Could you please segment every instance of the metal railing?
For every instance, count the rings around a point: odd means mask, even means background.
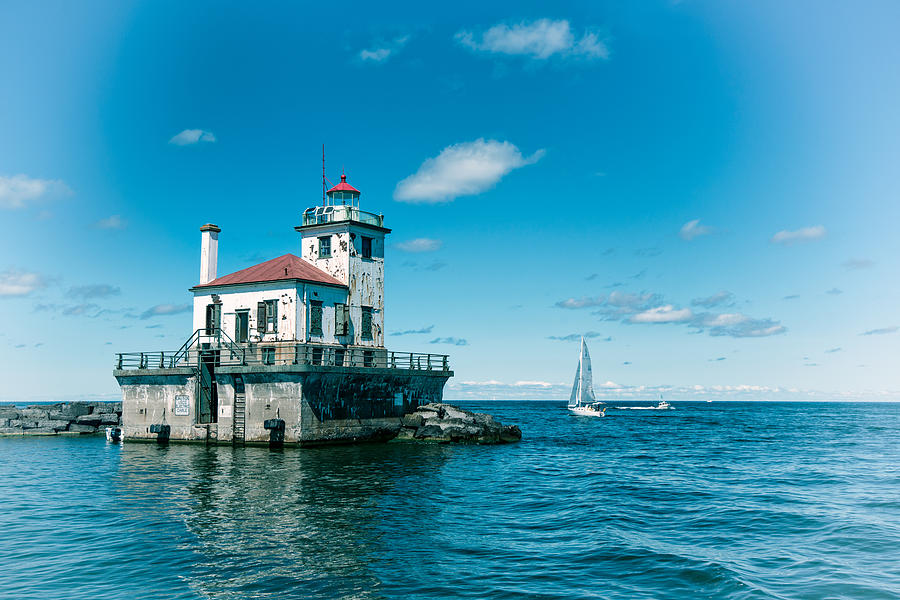
[[[197,330],[178,351],[116,353],[116,369],[158,369],[184,367],[197,368],[203,360],[219,366],[284,365],[314,365],[321,366],[401,369],[445,372],[450,370],[449,355],[391,351],[381,348],[286,342],[236,344],[222,332],[208,333],[204,330]]]
[[[338,205],[331,207],[324,207],[333,209],[326,212],[321,210],[315,211],[312,208],[303,213],[303,226],[321,224],[336,221],[350,220],[383,228],[384,216],[360,210],[359,208],[347,205]]]

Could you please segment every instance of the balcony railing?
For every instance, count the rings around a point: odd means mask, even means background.
[[[401,369],[445,372],[450,370],[448,355],[390,351],[383,348],[351,347],[317,344],[285,342],[250,344],[237,344],[225,339],[199,333],[205,330],[198,330],[180,350],[174,351],[116,353],[115,369],[159,369],[183,367],[195,368],[204,362],[219,366],[286,365],[313,365],[317,366]]]
[[[303,214],[303,226],[321,224],[338,221],[350,220],[379,227],[383,227],[384,216],[360,210],[358,207],[347,205],[335,205],[333,206],[315,207],[306,210]]]

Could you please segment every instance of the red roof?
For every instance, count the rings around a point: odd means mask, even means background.
[[[356,188],[346,182],[346,175],[342,174],[340,183],[328,190],[328,193],[340,191],[346,191],[360,193]]]
[[[255,283],[277,281],[298,280],[342,287],[347,287],[345,284],[304,260],[292,254],[287,254],[282,256],[218,278],[208,283],[198,285],[191,289],[220,286]]]

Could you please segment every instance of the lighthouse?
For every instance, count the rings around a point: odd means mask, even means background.
[[[326,191],[324,205],[309,208],[302,214],[302,224],[294,228],[301,234],[301,256],[305,261],[347,285],[347,305],[337,308],[334,316],[335,334],[343,342],[351,342],[360,346],[384,347],[384,260],[385,236],[392,231],[384,226],[384,216],[360,210],[361,192],[347,182],[347,176],[342,173],[340,183]],[[332,310],[323,304],[322,311]],[[316,334],[326,336],[325,331]]]
[[[227,254],[228,231],[210,223],[201,227],[200,280],[188,290],[193,294],[193,326],[179,350],[117,353],[114,374],[122,389],[125,440],[174,440],[209,443],[310,445],[388,439],[400,430],[400,417],[429,402],[441,402],[444,383],[452,376],[447,355],[394,351],[385,347],[384,269],[386,228],[384,215],[360,209],[361,192],[342,173],[340,183],[327,190],[321,203],[304,210],[295,229],[299,234],[300,254],[288,253],[232,273],[219,276],[218,257]]]

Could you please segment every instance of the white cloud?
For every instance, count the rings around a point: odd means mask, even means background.
[[[576,309],[603,306],[606,302],[606,298],[603,296],[593,297],[595,298],[588,297],[574,298],[574,297],[556,302],[555,306],[559,308]]]
[[[0,176],[0,209],[14,209],[23,207],[30,202],[38,200],[44,196],[54,192],[64,192],[69,190],[61,180],[48,180],[29,177],[23,174],[11,176]]]
[[[168,143],[181,146],[197,144],[199,142],[216,142],[216,138],[212,132],[206,131],[199,129],[186,129],[171,138]]]
[[[0,297],[19,297],[27,295],[38,289],[46,286],[46,281],[42,276],[36,273],[20,271],[13,269],[9,269],[0,273]]]
[[[431,344],[446,344],[458,346],[464,346],[468,345],[467,339],[452,337],[439,337],[433,339],[428,342]]]
[[[630,322],[635,323],[679,323],[691,320],[694,316],[692,311],[688,308],[680,309],[676,309],[671,305],[664,305],[641,312],[630,317]]]
[[[555,55],[564,56],[575,56],[590,59],[607,59],[610,55],[607,47],[596,32],[587,31],[577,40],[568,20],[539,19],[531,22],[522,22],[510,25],[504,24],[497,24],[485,31],[479,36],[471,31],[463,30],[457,33],[455,37],[459,43],[473,50],[497,54],[528,56],[540,60],[545,60]]]
[[[684,224],[679,231],[679,236],[683,239],[687,241],[693,240],[694,238],[711,234],[713,230],[709,226],[700,225],[700,219],[695,219]]]
[[[127,226],[127,222],[119,215],[110,215],[112,216],[100,220],[94,223],[93,226],[98,229],[114,229],[118,230],[123,229]]]
[[[119,287],[108,284],[91,284],[69,288],[69,295],[79,297],[86,299],[95,298],[101,298],[119,295],[121,291]]]
[[[427,159],[419,168],[417,172],[399,182],[394,190],[394,198],[400,201],[416,203],[433,203],[450,201],[459,196],[473,195],[486,191],[498,183],[500,179],[513,170],[537,162],[544,154],[544,150],[538,150],[529,157],[524,157],[516,146],[506,141],[502,142],[480,138],[472,142],[459,143],[444,148],[437,157]]]
[[[898,326],[890,326],[881,328],[869,330],[860,334],[865,336],[876,335],[884,335],[894,333],[898,331]]]
[[[408,41],[410,36],[406,35],[392,39],[392,41],[374,46],[370,49],[364,49],[359,52],[359,57],[361,61],[380,63],[385,61],[392,55],[396,54]]]
[[[815,240],[824,237],[826,233],[825,227],[820,225],[802,228],[797,230],[782,230],[773,235],[770,241],[773,243],[790,244],[797,242]]]
[[[178,305],[168,304],[160,304],[152,307],[143,312],[140,316],[140,319],[145,320],[157,316],[164,316],[188,312],[192,308],[191,304],[182,304]]]
[[[697,298],[692,300],[691,304],[695,306],[702,306],[706,308],[709,308],[720,305],[733,304],[734,300],[734,296],[730,291],[723,290],[705,298]]]
[[[442,247],[442,241],[437,239],[425,238],[416,238],[405,242],[397,243],[396,247],[401,250],[406,252],[417,253],[436,251]]]

